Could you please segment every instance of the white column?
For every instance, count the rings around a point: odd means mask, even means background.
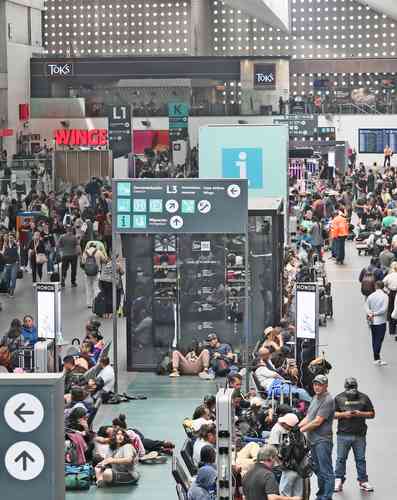
[[[211,11],[210,6],[210,0],[191,0],[190,21],[190,55],[195,56],[207,56],[212,55],[212,41],[210,25],[210,15]]]

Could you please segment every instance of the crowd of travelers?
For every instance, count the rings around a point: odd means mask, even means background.
[[[378,168],[352,164],[346,174],[338,175],[330,182],[318,178],[315,190],[304,192],[292,187],[290,194],[291,213],[297,220],[294,244],[286,250],[283,297],[285,315],[279,325],[268,326],[252,351],[249,369],[250,391],[242,391],[243,377],[247,375],[246,368],[242,368],[240,356],[213,331],[202,344],[185,350],[172,350],[164,370],[174,379],[183,375],[196,375],[205,380],[226,378],[228,387],[232,388],[237,436],[233,468],[236,499],[255,500],[266,497],[270,500],[306,500],[308,479],[313,472],[318,480],[317,500],[330,500],[335,492],[342,492],[346,479],[346,462],[352,449],[357,469],[358,488],[366,492],[374,491],[365,468],[367,420],[375,418],[375,411],[369,396],[359,390],[358,380],[351,376],[346,378],[343,391],[333,397],[328,389],[328,373],[331,367],[323,356],[312,360],[305,375],[295,361],[296,328],[294,324],[294,287],[296,282],[313,280],[313,271],[322,275],[326,259],[334,259],[336,264],[344,266],[346,240],[351,239],[372,258],[360,274],[361,291],[365,297],[365,312],[372,335],[375,365],[384,366],[381,349],[388,322],[390,335],[397,336],[397,174],[393,167]],[[31,273],[33,282],[41,280],[46,272],[49,280],[59,281],[65,288],[70,267],[70,286],[77,286],[77,266],[84,270],[87,308],[93,308],[100,289],[105,298],[106,307],[98,314],[106,319],[112,314],[111,219],[112,194],[109,186],[94,177],[88,184],[61,194],[30,191],[26,197],[11,198],[11,194],[3,195],[0,214],[3,226],[0,237],[0,284],[13,297],[20,274]],[[170,441],[149,439],[140,430],[130,426],[122,414],[107,425],[94,430],[94,419],[100,405],[127,402],[134,397],[114,394],[115,376],[100,329],[100,322],[92,318],[86,325],[85,335],[76,351],[62,358],[62,368],[65,374],[65,478],[68,489],[81,489],[93,481],[99,487],[122,484],[136,484],[139,479],[138,463],[163,463],[166,456],[172,454],[174,446]],[[216,493],[216,412],[215,397],[209,394],[183,424],[191,445],[195,477],[187,494],[189,500],[214,500]],[[15,318],[0,343],[0,364],[9,371],[19,371],[18,351],[39,341],[33,318],[27,314],[22,321]],[[123,266],[118,258],[118,306],[121,302]],[[336,442],[336,464],[332,461],[333,421],[337,419]],[[36,214],[28,220],[18,220],[19,211]]]
[[[77,279],[83,277],[85,290],[87,308],[93,308],[97,315],[109,319],[113,313],[112,294],[112,214],[112,199],[111,186],[94,177],[85,185],[72,188],[67,192],[57,193],[32,190],[25,196],[18,195],[14,198],[11,190],[1,196],[0,215],[0,291],[12,297],[16,294],[18,279],[23,279],[24,274],[31,274],[32,282],[45,281],[60,282],[63,289],[69,280],[72,288],[78,287]],[[117,255],[117,307],[120,306],[123,287],[122,277],[124,273],[123,260]],[[81,273],[77,272],[80,265]]]
[[[142,431],[129,426],[125,416],[121,414],[106,425],[94,430],[94,418],[101,404],[116,404],[144,398],[144,396],[115,395],[114,391],[115,381],[115,374],[107,353],[108,347],[100,333],[101,323],[94,318],[86,322],[86,332],[78,351],[63,358],[63,367],[65,375],[65,480],[67,489],[84,489],[85,482],[89,485],[93,480],[98,488],[114,485],[132,485],[138,482],[140,475],[138,469],[138,463],[164,463],[167,456],[172,454],[174,444],[168,440],[157,440],[148,438]]]
[[[178,351],[172,353],[170,377],[176,377],[182,374],[196,374],[205,380],[227,375],[227,385],[234,389],[233,396],[237,437],[233,466],[236,499],[255,500],[304,499],[308,498],[307,479],[314,472],[318,482],[317,500],[330,500],[334,494],[343,491],[346,479],[346,465],[349,454],[353,452],[357,473],[358,488],[365,492],[375,491],[368,478],[366,462],[367,420],[375,419],[375,409],[369,396],[359,390],[359,381],[351,376],[346,378],[343,391],[332,396],[328,387],[328,372],[331,367],[323,357],[313,360],[309,369],[311,377],[303,377],[291,347],[296,342],[294,320],[294,286],[297,281],[314,281],[312,271],[322,275],[326,261],[330,259],[343,266],[346,260],[345,247],[347,240],[355,240],[359,250],[363,231],[369,241],[365,253],[371,256],[370,264],[360,272],[361,290],[366,299],[365,312],[372,335],[374,362],[378,367],[386,365],[379,355],[388,322],[390,335],[396,336],[397,316],[397,172],[386,160],[383,168],[352,164],[344,175],[336,174],[332,181],[316,180],[315,188],[308,193],[291,188],[291,215],[296,217],[295,245],[287,250],[285,258],[284,291],[285,318],[279,326],[266,328],[252,355],[252,373],[249,392],[244,394],[238,358],[229,345],[223,344],[215,333],[210,334],[201,351],[194,350],[185,354]],[[192,445],[192,458],[196,476],[188,492],[188,500],[210,500],[215,496],[217,472],[215,468],[217,439],[215,398],[208,395],[184,426]],[[333,464],[334,420],[336,420],[336,462]]]

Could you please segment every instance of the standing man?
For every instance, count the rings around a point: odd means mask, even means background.
[[[385,361],[381,360],[380,354],[386,331],[387,316],[389,296],[384,291],[384,285],[383,281],[377,281],[375,284],[375,291],[369,295],[365,304],[368,323],[369,323],[372,335],[372,341],[374,360],[374,364],[378,366],[383,366],[388,364]]]
[[[331,224],[333,235],[335,239],[335,252],[336,262],[340,264],[344,264],[345,254],[345,240],[349,233],[349,226],[345,216],[342,210],[338,210],[336,216],[332,219]]]
[[[366,436],[367,430],[366,419],[371,419],[375,418],[375,411],[372,403],[367,395],[358,391],[358,384],[356,378],[347,378],[344,385],[345,391],[336,396],[335,401],[335,416],[338,421],[337,438],[337,458],[335,472],[335,492],[341,492],[346,478],[346,463],[350,450],[353,449],[354,457],[356,465],[359,487],[362,491],[371,492],[375,490],[368,481],[366,465]]]
[[[332,500],[335,484],[335,478],[333,469],[332,458],[333,439],[332,428],[335,410],[335,403],[333,398],[328,391],[328,378],[324,375],[317,375],[313,381],[313,388],[315,395],[309,407],[307,415],[300,423],[299,427],[302,432],[306,432],[309,443],[311,447],[313,469],[318,481],[318,490],[316,500]]]
[[[69,266],[71,266],[71,286],[76,288],[77,284],[76,282],[77,266],[78,256],[80,252],[80,247],[79,242],[73,231],[73,229],[71,226],[67,226],[66,233],[60,238],[59,243],[59,248],[61,252],[62,258],[62,275],[61,286],[65,288],[65,281],[67,273]]]
[[[387,144],[384,150],[384,168],[392,166],[391,165],[391,158],[393,154],[393,150],[388,146]]]
[[[8,235],[8,239],[4,238],[4,244],[1,252],[2,254],[5,266],[4,267],[3,275],[8,286],[8,292],[10,297],[14,297],[14,292],[16,287],[17,273],[19,265],[19,248],[14,235],[15,234],[11,233]]]

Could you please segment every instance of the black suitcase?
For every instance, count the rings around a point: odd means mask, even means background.
[[[99,292],[99,293],[95,298],[93,304],[93,313],[98,316],[101,317],[106,313],[106,301],[105,296],[103,292]]]

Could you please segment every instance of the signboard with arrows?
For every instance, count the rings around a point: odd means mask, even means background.
[[[2,497],[14,500],[24,500],[28,498],[44,500],[65,500],[64,475],[64,461],[63,376],[55,374],[25,374],[21,375],[7,374],[0,377],[0,481]]]
[[[245,234],[248,222],[248,183],[246,179],[135,179],[113,181],[113,190],[115,194],[113,206],[113,217],[114,231],[118,233],[141,233],[145,234],[174,233],[186,234],[203,233],[226,233]]]

